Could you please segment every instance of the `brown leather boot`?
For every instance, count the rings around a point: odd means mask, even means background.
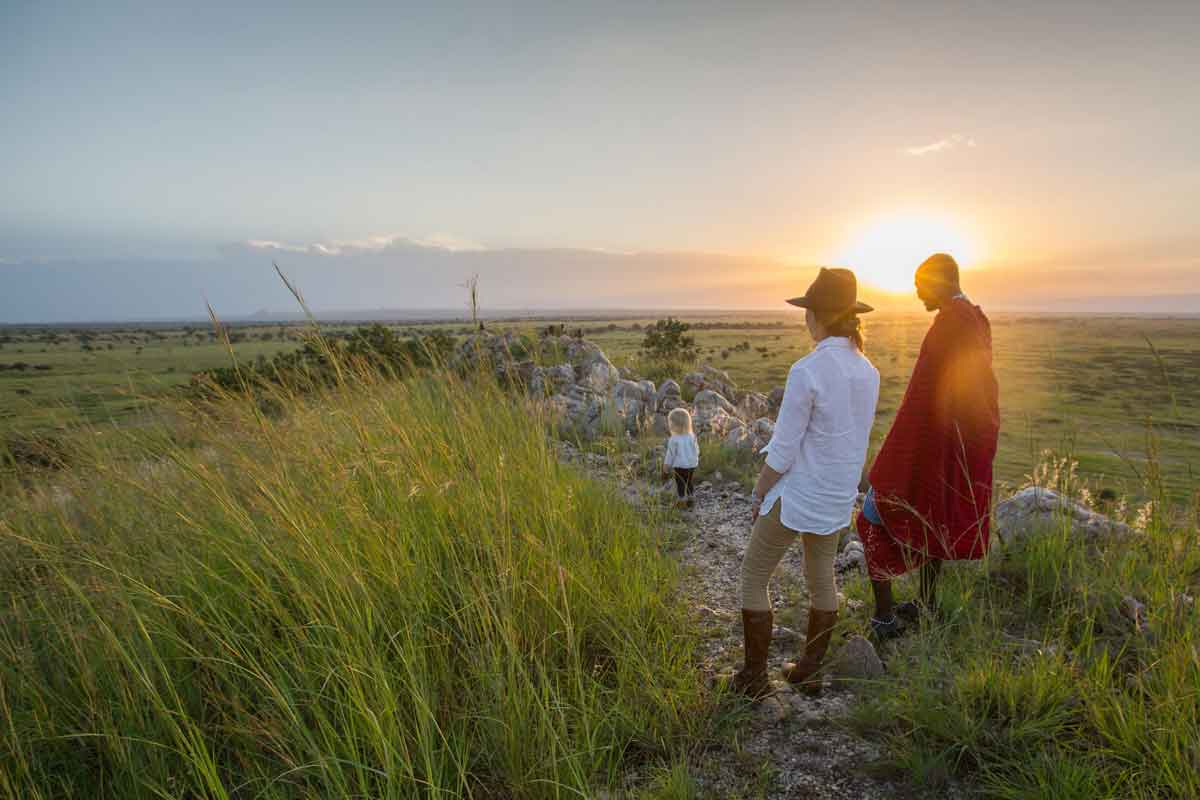
[[[820,668],[829,645],[832,631],[836,623],[838,615],[837,610],[827,611],[809,609],[806,643],[803,656],[796,662],[787,662],[782,669],[783,676],[789,683],[797,685],[800,690],[808,694],[818,694],[822,687]]]
[[[770,610],[762,611],[742,609],[745,649],[745,665],[732,679],[731,688],[735,691],[753,699],[763,698],[771,692],[767,668],[768,653],[773,629],[773,615]]]

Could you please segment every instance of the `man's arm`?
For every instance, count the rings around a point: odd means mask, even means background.
[[[872,463],[872,459],[868,450],[867,458],[864,461],[863,467],[858,488],[859,493],[865,493],[870,489],[869,474]]]

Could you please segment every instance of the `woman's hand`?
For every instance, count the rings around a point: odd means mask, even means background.
[[[760,515],[763,498],[757,494],[752,494],[751,505],[751,524],[754,525],[757,521]]]

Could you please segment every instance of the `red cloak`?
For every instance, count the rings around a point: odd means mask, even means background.
[[[908,387],[893,424],[868,476],[884,526],[874,526],[860,513],[857,525],[872,579],[883,580],[902,574],[930,560],[979,559],[986,553],[989,541],[993,464],[999,433],[998,386],[993,372],[990,323],[980,308],[958,297],[942,307],[926,335]]]

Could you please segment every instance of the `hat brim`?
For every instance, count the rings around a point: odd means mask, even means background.
[[[787,303],[797,307],[808,308],[812,308],[815,310],[822,310],[811,305],[810,300],[807,296],[801,296],[786,300]],[[867,304],[860,302],[856,302],[853,308],[853,312],[857,314],[862,314],[874,311],[873,307]]]

